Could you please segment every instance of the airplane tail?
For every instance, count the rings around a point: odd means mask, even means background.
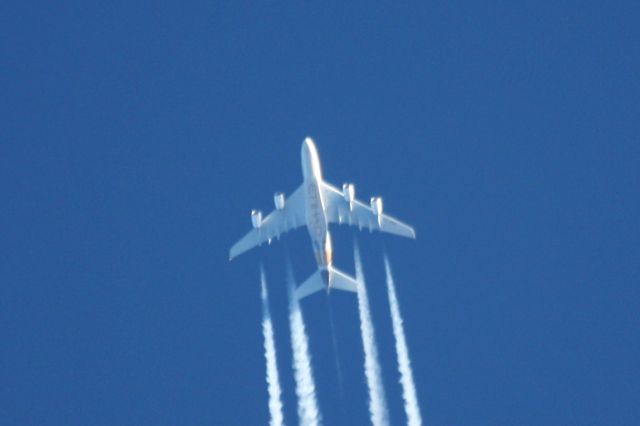
[[[298,300],[302,299],[323,289],[327,289],[327,292],[333,289],[335,289],[357,293],[357,283],[356,279],[340,271],[332,266],[330,266],[326,269],[319,269],[313,274],[301,285],[295,290],[295,296]]]

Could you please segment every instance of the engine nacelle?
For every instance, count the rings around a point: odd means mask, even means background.
[[[285,203],[285,197],[283,193],[279,192],[278,192],[274,194],[274,203],[277,210],[281,210],[284,209]]]
[[[349,203],[349,208],[352,209],[354,199],[355,195],[355,188],[353,184],[349,184],[345,183],[342,187],[343,191],[343,197],[346,202]]]
[[[262,215],[261,211],[257,210],[252,210],[251,213],[251,218],[252,224],[254,228],[258,228],[261,226],[262,222]]]
[[[373,211],[375,215],[380,216],[382,215],[383,209],[383,205],[382,198],[380,197],[372,197],[370,201],[371,208]]]

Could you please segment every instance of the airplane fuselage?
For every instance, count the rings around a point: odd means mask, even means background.
[[[330,235],[328,231],[328,223],[325,211],[324,202],[320,188],[320,184],[322,181],[322,174],[318,154],[314,144],[310,139],[306,139],[303,143],[301,153],[302,168],[306,195],[306,219],[308,231],[311,239],[315,257],[318,266],[323,272],[323,278],[328,288],[330,284],[329,279],[328,267],[332,265],[332,247]]]

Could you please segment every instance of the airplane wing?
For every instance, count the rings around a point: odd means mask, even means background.
[[[327,218],[330,223],[345,224],[357,226],[361,229],[366,228],[379,231],[415,239],[415,232],[412,227],[394,218],[383,213],[379,216],[375,214],[371,207],[359,201],[354,199],[350,210],[349,202],[345,200],[342,191],[323,181],[322,186],[325,203],[325,208],[327,212]]]
[[[302,226],[306,223],[304,205],[304,186],[300,185],[285,201],[284,208],[274,210],[262,220],[260,226],[251,230],[241,239],[231,247],[229,255],[230,260],[248,250],[265,242],[270,242],[274,238],[279,238],[280,235],[298,227]]]

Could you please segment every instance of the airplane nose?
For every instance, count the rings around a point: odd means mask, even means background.
[[[304,140],[303,145],[303,150],[305,150],[308,152],[312,150],[314,146],[314,142],[313,141],[310,137],[306,137]]]
[[[304,177],[311,176],[320,178],[321,174],[317,152],[314,141],[310,137],[306,137],[303,142],[302,146],[301,151],[303,174]]]

